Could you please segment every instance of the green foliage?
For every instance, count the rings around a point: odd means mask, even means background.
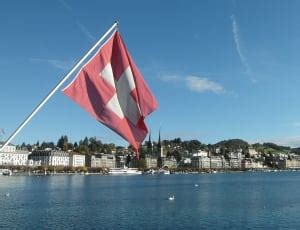
[[[273,143],[263,143],[263,146],[267,148],[269,148],[280,151],[284,151],[292,149],[290,147],[277,145]]]
[[[64,136],[60,136],[62,137],[58,140],[57,145],[57,147],[64,151],[66,151],[70,148],[67,147],[69,147],[68,142],[68,138],[65,134]]]
[[[42,142],[42,143],[39,148],[39,149],[43,149],[48,148],[55,149],[55,145],[54,142]]]
[[[147,167],[146,162],[146,160],[144,159],[140,159],[138,160],[137,161],[137,167],[140,169],[145,169]]]
[[[231,151],[239,149],[243,149],[243,150],[248,148],[249,146],[249,145],[246,141],[239,139],[228,139],[230,140],[225,140],[217,143],[213,146],[223,148],[228,150]]]
[[[174,150],[172,151],[167,153],[167,157],[174,156],[177,162],[180,162],[182,158],[182,156],[181,152],[177,151],[179,150]]]

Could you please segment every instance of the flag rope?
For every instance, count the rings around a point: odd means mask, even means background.
[[[64,77],[48,94],[35,108],[27,117],[18,127],[10,136],[5,142],[1,148],[0,151],[4,151],[3,150],[11,141],[24,127],[34,116],[42,107],[53,95],[62,85],[74,72],[86,59],[100,44],[111,32],[118,29],[119,23],[117,20],[107,31],[95,44],[75,65],[74,66]]]

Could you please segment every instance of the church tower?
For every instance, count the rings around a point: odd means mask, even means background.
[[[158,157],[164,157],[163,150],[163,148],[161,140],[161,134],[159,129],[159,135],[157,147],[157,151]]]
[[[151,129],[149,133],[149,138],[147,144],[147,154],[152,155],[153,155],[153,144],[151,138]]]

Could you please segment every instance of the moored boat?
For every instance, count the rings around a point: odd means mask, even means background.
[[[143,173],[136,168],[111,168],[108,173],[112,175],[139,175]]]
[[[12,175],[12,171],[8,169],[6,169],[2,171],[2,175],[5,176],[11,176]]]

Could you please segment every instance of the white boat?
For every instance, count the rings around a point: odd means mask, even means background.
[[[159,174],[160,176],[160,174],[169,175],[170,173],[170,171],[165,169],[161,169],[157,170],[155,174]]]
[[[111,168],[108,173],[112,175],[139,175],[143,173],[136,168]]]
[[[4,169],[2,172],[2,175],[5,176],[11,176],[12,175],[12,171],[8,169]]]

